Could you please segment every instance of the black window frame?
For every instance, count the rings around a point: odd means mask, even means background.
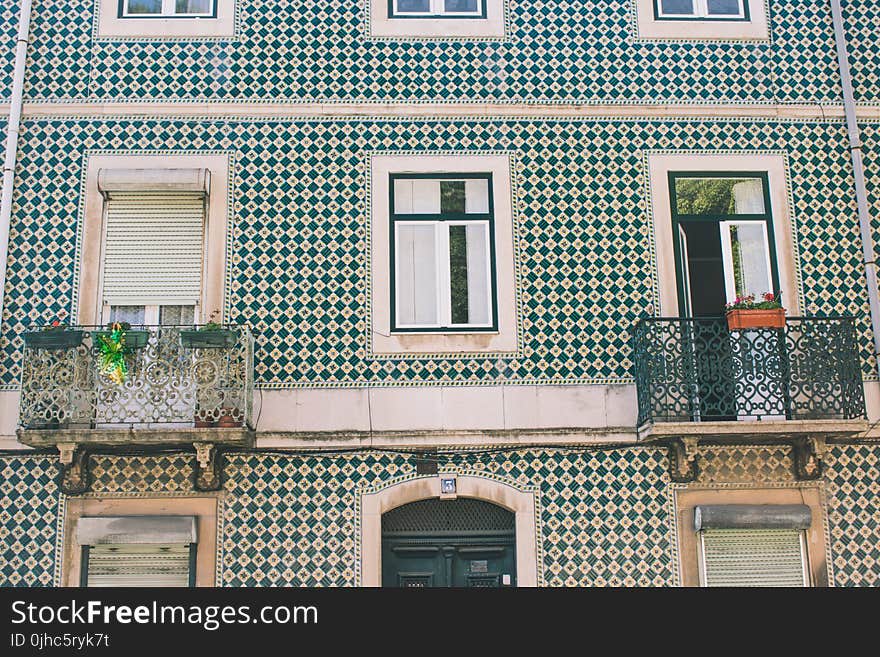
[[[389,234],[390,330],[394,334],[411,333],[457,334],[480,333],[498,333],[498,303],[495,225],[495,212],[493,174],[489,172],[432,172],[428,173],[389,173]],[[398,327],[396,312],[397,308],[396,299],[396,222],[406,222],[410,223],[419,221],[438,222],[484,222],[488,222],[488,236],[490,280],[490,303],[491,323],[487,326]],[[488,214],[467,213],[409,214],[397,214],[395,210],[395,181],[408,179],[449,180],[468,180],[485,179],[488,183]]]

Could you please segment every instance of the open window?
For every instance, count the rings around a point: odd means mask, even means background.
[[[392,293],[393,331],[470,331],[497,329],[494,259],[494,237],[491,172],[469,174],[398,174],[390,176],[393,190],[391,201],[393,289]]]

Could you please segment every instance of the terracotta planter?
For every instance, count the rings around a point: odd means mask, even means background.
[[[221,415],[216,425],[217,427],[226,428],[237,428],[242,426],[242,421],[235,418],[238,409],[224,408],[221,411]]]
[[[726,315],[728,326],[731,331],[758,329],[783,329],[785,326],[785,309],[779,307],[778,309],[766,310],[751,309],[747,310],[742,309],[729,311]]]
[[[199,419],[197,415],[194,419],[194,428],[210,428],[216,426],[216,423],[213,421]]]

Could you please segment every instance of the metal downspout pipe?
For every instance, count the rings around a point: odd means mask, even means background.
[[[849,147],[853,170],[864,264],[874,344],[874,352],[878,370],[880,375],[880,292],[878,292],[877,265],[872,232],[870,211],[868,205],[863,158],[861,150],[862,146],[857,119],[841,4],[840,0],[830,0],[834,29],[845,113],[849,137]]]
[[[19,27],[16,43],[12,93],[11,97],[2,181],[2,196],[0,196],[0,322],[2,320],[5,296],[5,288],[13,194],[14,180],[21,120],[23,93],[32,4],[32,0],[21,0]]]

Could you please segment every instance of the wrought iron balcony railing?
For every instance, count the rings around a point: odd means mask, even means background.
[[[865,417],[865,404],[855,327],[852,317],[789,317],[784,329],[761,329],[730,331],[724,318],[644,318],[636,324],[632,340],[634,371],[637,388],[640,425],[649,422],[822,419],[850,420]]]
[[[246,326],[226,326],[220,331],[196,331],[191,327],[163,326],[137,326],[126,332],[124,364],[126,372],[123,380],[113,380],[101,369],[99,347],[101,336],[109,336],[109,330],[99,327],[76,327],[62,331],[34,331],[26,333],[23,354],[19,425],[24,429],[78,429],[163,428],[250,427],[252,422],[253,375],[253,338]]]

